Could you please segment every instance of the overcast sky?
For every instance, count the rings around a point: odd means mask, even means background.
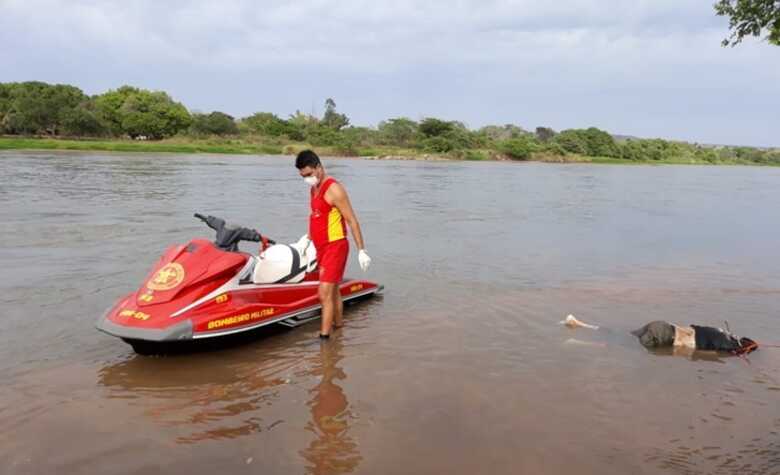
[[[727,33],[727,20],[714,16],[711,0],[571,0],[463,1],[202,0],[0,0],[0,82],[31,80],[74,84],[90,95],[127,84],[166,91],[194,111],[220,110],[239,117],[258,111],[270,111],[285,117],[297,109],[322,114],[324,100],[331,96],[356,125],[373,125],[385,118],[404,116],[416,119],[429,116],[462,121],[473,128],[488,124],[512,123],[531,129],[540,124],[558,129],[597,126],[614,133],[724,144],[780,145],[780,48],[753,39],[736,48],[722,48],[719,43]]]

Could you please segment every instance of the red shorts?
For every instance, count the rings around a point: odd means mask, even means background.
[[[319,278],[320,282],[333,283],[339,284],[343,278],[349,251],[349,243],[347,239],[342,239],[329,243],[316,249],[319,271]]]

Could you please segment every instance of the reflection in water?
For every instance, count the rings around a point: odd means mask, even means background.
[[[353,472],[362,459],[357,444],[348,434],[350,421],[353,416],[349,410],[349,404],[342,388],[335,381],[346,379],[346,375],[337,363],[343,358],[341,354],[342,346],[339,335],[335,339],[321,342],[320,359],[310,373],[315,376],[319,376],[321,380],[309,393],[313,396],[307,403],[311,411],[311,420],[305,428],[317,436],[301,454],[308,461],[307,472],[313,474],[336,474]]]
[[[301,362],[287,358],[273,361],[268,364],[227,364],[219,371],[214,371],[212,362],[184,361],[180,358],[165,360],[137,357],[130,360],[103,368],[99,374],[99,384],[112,389],[107,398],[134,399],[149,399],[158,398],[161,402],[145,410],[145,415],[165,426],[184,429],[184,433],[176,438],[178,444],[191,444],[209,440],[232,439],[271,429],[283,421],[262,416],[261,408],[278,400],[280,389],[289,381],[283,377]]]
[[[339,363],[342,359],[343,344],[338,336],[319,343],[319,352],[311,352],[310,344],[290,350],[291,358],[268,354],[265,358],[255,357],[248,348],[230,355],[222,354],[218,360],[219,370],[214,372],[215,360],[206,355],[192,355],[163,359],[138,357],[103,367],[98,374],[98,384],[108,390],[107,399],[124,399],[129,407],[141,405],[145,417],[157,424],[174,430],[176,444],[196,444],[209,441],[234,439],[268,431],[284,423],[286,414],[292,417],[299,413],[303,402],[289,406],[284,403],[297,399],[283,391],[294,391],[297,385],[289,377],[317,380],[316,385],[308,391],[309,397],[306,403],[311,415],[310,421],[305,424],[305,430],[316,437],[300,453],[310,474],[340,474],[352,472],[362,460],[356,441],[349,434],[350,424],[354,417],[343,389],[337,382],[347,378]]]
[[[660,357],[670,356],[683,357],[691,360],[692,361],[702,361],[725,364],[726,362],[726,358],[735,357],[726,353],[720,353],[713,351],[698,350],[679,346],[674,347],[645,349],[650,354]]]

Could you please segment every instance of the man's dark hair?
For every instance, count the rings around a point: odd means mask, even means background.
[[[296,168],[300,170],[306,167],[316,168],[316,167],[321,165],[320,160],[316,153],[311,150],[306,150],[302,151],[297,155],[295,164]]]

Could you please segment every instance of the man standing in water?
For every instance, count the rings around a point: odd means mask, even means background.
[[[342,326],[343,305],[339,285],[343,277],[349,250],[346,226],[350,228],[359,251],[358,256],[360,266],[363,271],[368,270],[371,260],[366,252],[359,223],[352,208],[346,191],[343,186],[327,174],[318,156],[312,150],[304,150],[297,155],[295,165],[305,182],[310,185],[311,207],[309,230],[309,237],[315,245],[319,269],[319,298],[322,305],[322,316],[320,338],[328,338],[333,327],[338,328]]]

